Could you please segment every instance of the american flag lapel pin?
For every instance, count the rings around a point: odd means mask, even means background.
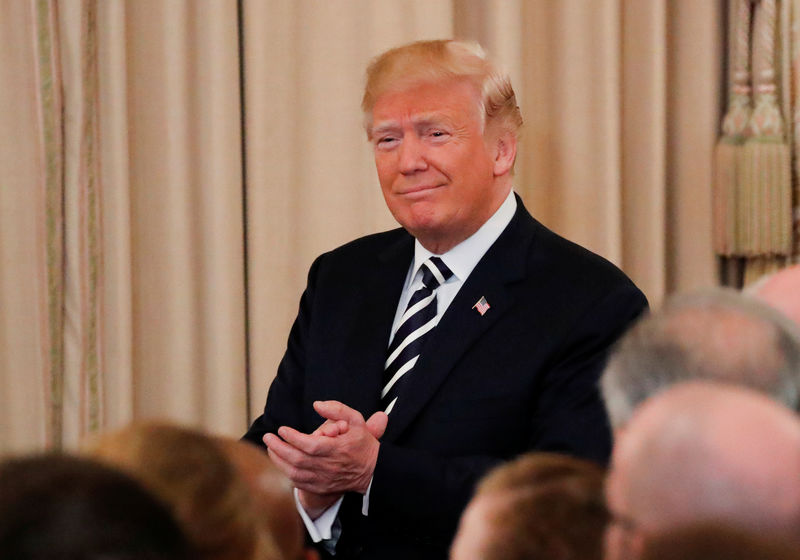
[[[472,308],[477,310],[482,317],[490,308],[489,304],[483,295],[476,303]]]

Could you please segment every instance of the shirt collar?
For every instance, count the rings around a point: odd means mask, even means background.
[[[453,279],[464,281],[491,246],[497,239],[513,218],[517,207],[517,202],[512,188],[505,200],[493,215],[471,236],[442,255],[436,255],[423,247],[419,241],[415,240],[414,266],[411,278],[415,278],[417,273],[424,262],[432,256],[439,256],[453,273]]]

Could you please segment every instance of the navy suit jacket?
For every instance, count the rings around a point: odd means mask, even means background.
[[[432,332],[411,375],[402,388],[381,443],[370,496],[369,516],[360,515],[362,495],[347,495],[340,513],[342,532],[336,558],[445,558],[457,523],[478,479],[492,466],[529,450],[557,451],[606,463],[612,438],[597,384],[609,347],[647,306],[646,298],[624,274],[606,260],[554,234],[531,217],[518,198],[518,209],[509,225],[476,266]],[[284,424],[310,433],[323,421],[311,407],[314,400],[338,400],[367,416],[378,410],[383,366],[395,312],[414,249],[414,239],[402,228],[361,238],[321,256],[313,263],[283,360],[268,393],[264,413],[252,425],[245,438],[263,446],[262,436]],[[473,306],[483,296],[491,307],[483,316]]]

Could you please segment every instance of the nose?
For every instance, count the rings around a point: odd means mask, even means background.
[[[427,167],[427,162],[425,158],[425,147],[422,141],[414,135],[406,134],[399,148],[399,168],[401,173],[406,174],[412,174],[416,172],[425,170]]]

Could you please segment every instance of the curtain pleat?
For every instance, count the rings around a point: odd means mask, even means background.
[[[135,417],[166,417],[230,434],[239,434],[246,424],[244,289],[243,217],[238,21],[235,1],[178,1],[142,0],[125,4],[125,41],[127,72],[128,152],[129,162],[132,326],[133,410]]]
[[[58,59],[54,49],[52,3],[44,1],[0,2],[0,114],[0,190],[0,453],[22,451],[41,446],[53,440],[53,422],[61,416],[55,405],[60,402],[61,314],[62,275],[60,241],[61,152],[58,148],[61,142],[59,121],[54,116],[60,108]]]
[[[99,119],[99,137],[100,183],[105,186],[102,193],[101,223],[103,251],[101,294],[102,308],[102,361],[103,365],[102,422],[107,427],[121,426],[134,418],[133,313],[132,241],[131,236],[131,191],[128,128],[129,118],[125,3],[102,1],[98,3],[98,43],[104,48],[98,49],[98,71],[100,76],[98,92],[101,115]]]

